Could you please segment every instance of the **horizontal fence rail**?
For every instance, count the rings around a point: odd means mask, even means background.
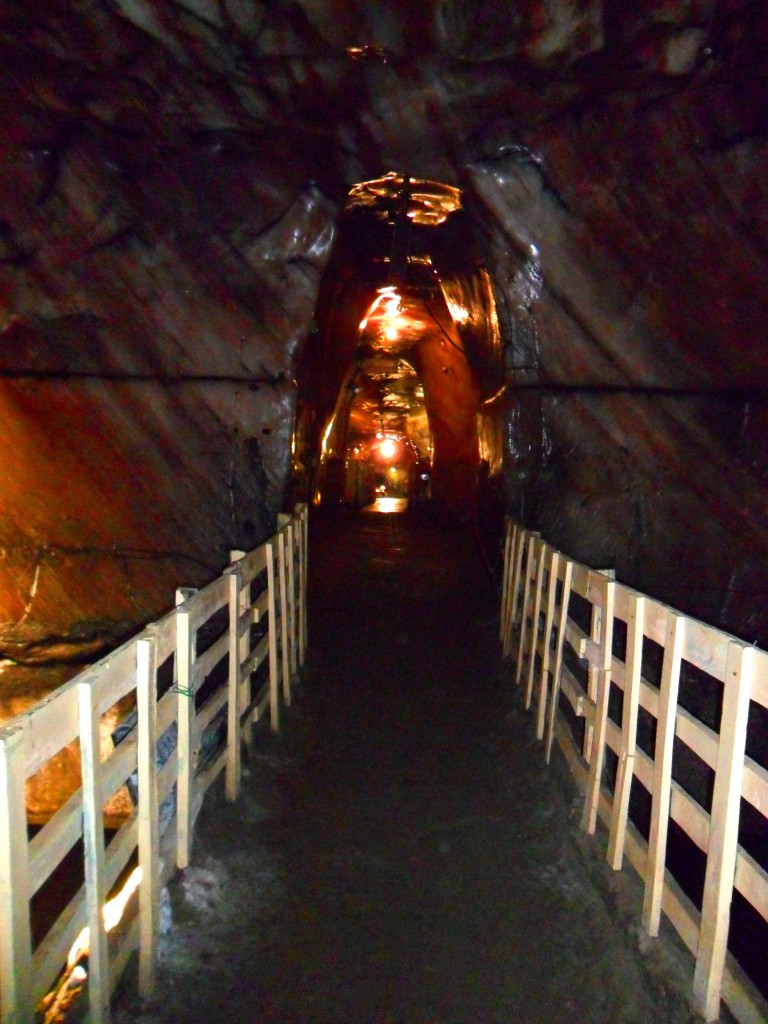
[[[768,1021],[768,1003],[729,949],[731,907],[735,892],[750,906],[750,913],[768,925],[768,872],[765,864],[768,808],[768,769],[747,755],[751,707],[755,723],[768,704],[768,654],[721,631],[686,616],[614,580],[612,572],[594,570],[566,557],[534,533],[506,520],[500,630],[504,654],[516,657],[515,679],[528,709],[535,703],[537,733],[548,761],[556,738],[584,795],[582,826],[593,834],[600,818],[607,831],[607,858],[613,869],[620,870],[626,857],[644,883],[641,923],[647,936],[657,936],[663,911],[694,957],[691,985],[695,1010],[708,1021],[717,1020],[722,999],[742,1024]],[[701,898],[690,898],[669,866],[672,827],[699,851],[704,866]],[[745,804],[758,815],[762,852],[739,830]],[[704,784],[688,785],[687,778],[704,778]],[[765,947],[767,930],[758,941]]]
[[[241,745],[253,743],[252,724],[264,720],[277,732],[281,706],[289,705],[298,671],[304,664],[307,641],[306,606],[308,515],[304,504],[291,515],[280,515],[277,534],[250,553],[233,552],[230,568],[201,590],[179,589],[176,608],[109,655],[0,728],[0,1023],[29,1024],[36,1020],[53,1021],[71,972],[86,955],[88,1000],[92,1024],[109,1022],[111,996],[133,953],[139,951],[139,986],[145,995],[154,987],[161,887],[176,869],[188,867],[195,821],[210,785],[224,772],[226,800],[234,801],[239,794]],[[29,828],[26,789],[60,752],[73,745],[79,754],[82,784],[38,831]],[[105,833],[105,806],[124,787],[132,797],[123,803],[132,808],[112,834]],[[111,924],[107,896],[122,885],[127,907],[119,926]],[[58,911],[54,920],[33,912],[33,905],[49,906],[51,892],[57,892]],[[75,881],[62,901],[62,876]]]

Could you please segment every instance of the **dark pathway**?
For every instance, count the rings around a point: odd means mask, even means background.
[[[196,833],[193,866],[171,890],[172,929],[165,935],[157,997],[142,1013],[125,1002],[116,1015],[119,1024],[209,1022],[468,1024],[683,1021],[680,1002],[655,1003],[647,969],[591,884],[567,773],[561,763],[548,770],[509,682],[509,665],[501,666],[497,636],[497,600],[470,536],[404,515],[340,514],[311,520],[310,672],[280,739],[259,741],[246,769],[243,798],[236,804],[205,808]]]

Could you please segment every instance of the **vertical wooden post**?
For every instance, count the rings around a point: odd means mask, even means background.
[[[303,504],[302,509],[303,547],[302,556],[302,600],[301,607],[302,621],[301,625],[302,647],[302,665],[305,658],[308,640],[307,621],[307,604],[309,541],[309,511],[308,504]]]
[[[240,571],[235,567],[228,569],[229,583],[229,598],[228,602],[229,622],[227,741],[227,758],[225,776],[225,797],[230,802],[235,802],[239,795],[241,780],[241,690],[240,682],[241,668],[241,645],[240,624],[242,601],[242,592]]]
[[[177,682],[177,749],[178,767],[177,790],[177,868],[183,869],[189,866],[192,841],[192,814],[195,762],[193,746],[193,731],[195,698],[192,689],[193,639],[189,611],[185,611],[183,605],[176,610],[177,639],[176,654]]]
[[[527,533],[524,529],[518,528],[515,535],[515,547],[512,553],[513,561],[511,592],[508,606],[507,627],[504,639],[503,654],[506,658],[511,653],[512,645],[512,635],[517,614],[523,555],[526,544]]]
[[[279,634],[277,627],[277,608],[278,604],[277,589],[277,582],[275,576],[275,564],[277,556],[277,542],[274,537],[266,542],[268,592],[268,616],[270,699],[270,726],[273,733],[280,733],[280,701],[279,697],[280,687]]]
[[[29,859],[25,794],[26,771],[23,727],[10,725],[0,731],[0,991],[2,995],[0,1005],[0,1021],[4,1024],[33,1024],[35,1009],[32,1003],[32,947],[30,918]]]
[[[582,826],[590,834],[594,834],[596,826],[605,749],[608,709],[611,681],[615,585],[614,580],[598,581],[599,588],[602,593],[599,642],[599,657],[597,669],[597,696],[591,759],[582,819]]]
[[[137,699],[138,843],[139,864],[142,870],[138,896],[140,915],[139,962],[139,985],[142,996],[149,997],[155,985],[159,928],[159,821],[157,775],[157,686],[156,675],[157,641],[153,629],[149,628],[137,641]]]
[[[658,719],[654,763],[652,805],[642,917],[642,923],[649,936],[658,936],[664,881],[671,789],[673,749],[682,652],[685,634],[685,617],[670,610],[667,616],[667,626],[658,712]]]
[[[297,612],[296,573],[295,557],[296,551],[296,525],[292,519],[286,528],[286,567],[287,575],[286,584],[289,618],[289,653],[291,680],[295,678],[298,667],[298,643],[297,630],[298,616]]]
[[[529,610],[532,575],[535,563],[535,551],[537,540],[537,535],[532,533],[527,538],[527,550],[525,570],[525,578],[521,614],[520,630],[515,681],[515,686],[521,683],[527,628],[527,619]]]
[[[614,871],[622,868],[632,782],[633,782],[641,675],[645,609],[645,596],[633,593],[628,598],[627,643],[625,680],[622,707],[622,739],[609,835],[607,858]]]
[[[532,699],[533,685],[536,663],[536,657],[539,640],[539,623],[544,582],[545,558],[546,545],[540,538],[535,541],[536,561],[536,567],[531,624],[531,637],[525,697],[525,706],[526,710],[530,709]]]
[[[291,687],[292,683],[289,644],[290,616],[288,605],[287,589],[286,554],[286,532],[283,528],[277,536],[280,612],[280,642],[282,657],[282,671],[283,699],[286,707],[290,707],[291,701]]]
[[[79,723],[82,776],[84,864],[87,912],[86,917],[90,935],[88,982],[90,1017],[93,1024],[108,1024],[110,1017],[110,986],[108,948],[103,918],[103,909],[106,899],[103,805],[100,760],[98,695],[90,679],[86,679],[78,683]]]
[[[559,609],[555,653],[555,661],[552,676],[552,692],[545,747],[545,754],[546,764],[550,762],[557,715],[559,708],[559,698],[563,661],[563,655],[573,571],[573,562],[568,559],[563,559],[563,568],[561,602]]]
[[[754,649],[741,643],[731,642],[728,648],[716,773],[711,811],[709,841],[700,930],[693,986],[695,1005],[706,1021],[717,1021],[720,1011],[720,995],[727,948],[730,914],[737,851],[741,795],[747,730],[754,661]]]
[[[536,734],[538,739],[542,740],[544,735],[549,684],[552,636],[554,621],[557,582],[559,570],[560,556],[558,552],[547,544],[546,553],[546,561],[548,573],[547,595],[543,641],[541,670],[538,701]]]

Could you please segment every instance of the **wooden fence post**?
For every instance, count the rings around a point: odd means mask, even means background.
[[[296,543],[295,525],[292,520],[286,528],[286,584],[289,618],[289,653],[291,680],[295,678],[298,667],[297,608],[296,579],[295,563]]]
[[[622,712],[622,736],[609,836],[607,859],[613,869],[618,871],[622,867],[632,781],[633,782],[641,675],[645,609],[645,597],[632,592],[628,597],[626,668]]]
[[[608,708],[611,680],[615,584],[614,580],[599,580],[599,586],[602,592],[602,603],[600,607],[600,631],[598,636],[599,652],[596,674],[597,678],[596,706],[590,765],[585,797],[582,821],[583,828],[591,835],[595,832],[605,751]]]
[[[552,675],[552,694],[550,700],[550,709],[545,742],[545,760],[548,765],[550,761],[558,709],[563,660],[563,654],[573,571],[573,563],[570,559],[564,558],[561,599],[561,603],[559,608],[554,667]]]
[[[90,933],[88,969],[88,989],[91,1021],[95,1024],[108,1024],[110,1017],[110,986],[108,949],[103,917],[103,909],[106,899],[103,800],[101,780],[99,730],[100,721],[97,690],[89,678],[78,683],[79,722],[82,777],[84,863],[86,892],[86,917]]]
[[[519,685],[521,681],[523,668],[523,662],[527,629],[527,617],[529,606],[532,581],[531,576],[537,539],[537,534],[532,533],[527,536],[527,550],[525,568],[525,577],[521,613],[520,631],[515,680],[515,685]]]
[[[711,810],[709,840],[698,949],[694,976],[693,991],[697,1010],[709,1021],[717,1020],[720,1010],[720,995],[727,948],[731,905],[738,841],[741,795],[749,708],[753,674],[754,652],[752,648],[732,641],[728,647],[716,773]]]
[[[519,528],[515,532],[514,548],[511,554],[513,561],[511,568],[512,577],[511,590],[508,603],[507,624],[503,647],[503,656],[509,656],[512,649],[512,637],[517,611],[519,596],[520,579],[522,572],[522,563],[527,535],[525,529]]]
[[[277,541],[273,536],[265,545],[267,561],[268,601],[269,671],[270,685],[270,726],[273,733],[280,733],[280,680],[279,637],[277,626],[277,612],[278,602],[277,583],[275,575],[275,564],[277,556]]]
[[[32,946],[30,916],[29,861],[25,791],[26,772],[23,727],[10,725],[0,731],[0,990],[2,994],[0,1021],[4,1024],[32,1024],[34,1013],[32,1002]]]
[[[550,689],[549,685],[552,635],[554,623],[556,588],[559,569],[560,553],[547,544],[545,561],[548,573],[547,594],[544,631],[543,637],[541,670],[538,701],[536,735],[538,740],[542,740],[544,736],[548,698]]]
[[[157,683],[156,676],[157,640],[152,626],[137,641],[137,692],[138,854],[142,873],[138,896],[140,912],[139,965],[139,985],[142,996],[147,997],[153,990],[156,974],[159,926],[159,822],[157,771]]]
[[[663,894],[671,791],[673,750],[682,652],[685,634],[685,617],[670,610],[667,615],[667,625],[658,710],[657,730],[654,759],[652,806],[647,857],[642,922],[648,935],[654,937],[658,935]]]
[[[532,698],[533,686],[539,637],[539,629],[545,565],[545,553],[546,545],[540,538],[535,541],[536,561],[536,572],[534,584],[535,590],[533,597],[530,650],[524,703],[526,710],[530,709]]]
[[[195,765],[195,757],[193,747],[193,733],[195,696],[192,690],[193,637],[190,626],[190,614],[181,605],[176,611],[177,642],[176,646],[177,690],[177,750],[178,766],[177,789],[177,867],[182,870],[189,866],[192,841],[192,811]]]
[[[228,684],[227,739],[227,757],[225,779],[225,797],[230,802],[235,802],[239,795],[241,780],[241,690],[240,681],[243,649],[247,658],[250,634],[250,624],[247,628],[244,636],[240,636],[240,621],[243,608],[243,590],[239,571],[236,566],[229,569],[229,599],[228,604],[229,622]]]
[[[291,701],[291,687],[290,640],[290,614],[288,605],[287,586],[287,578],[286,531],[282,528],[277,537],[280,612],[282,667],[282,677],[283,699],[286,707],[290,707]]]

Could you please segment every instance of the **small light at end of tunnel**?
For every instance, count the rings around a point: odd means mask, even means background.
[[[379,450],[382,457],[389,460],[395,456],[397,449],[396,443],[390,438],[384,438],[379,446]]]

